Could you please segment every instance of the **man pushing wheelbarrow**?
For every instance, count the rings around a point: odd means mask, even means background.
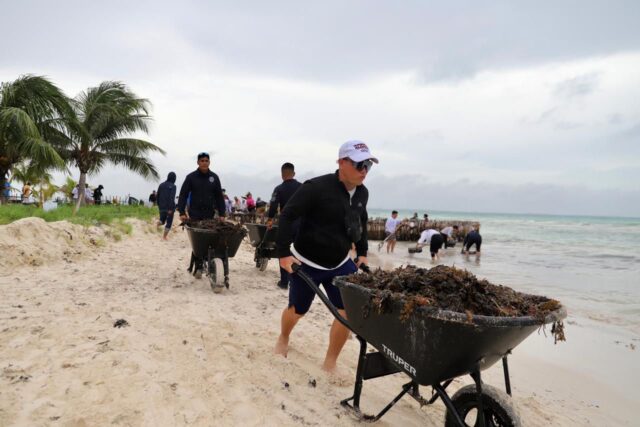
[[[205,152],[200,152],[197,157],[198,169],[187,175],[181,187],[177,209],[179,213],[182,222],[187,221],[186,209],[187,199],[190,194],[190,203],[188,211],[189,215],[189,221],[205,220],[214,218],[215,211],[217,210],[220,220],[224,219],[226,211],[221,183],[218,175],[213,172],[209,169],[210,163],[210,158],[209,154]],[[203,268],[203,258],[192,255],[192,264],[190,267],[193,272],[194,277],[198,279],[202,278]]]
[[[342,316],[346,316],[339,290],[332,283],[334,277],[352,274],[359,266],[367,264],[368,243],[366,226],[368,217],[366,209],[368,198],[368,191],[363,182],[374,163],[379,163],[363,141],[348,141],[339,148],[338,169],[335,173],[317,177],[305,182],[289,200],[280,215],[277,248],[281,267],[292,274],[292,264],[301,265],[301,269],[317,283],[323,285],[328,296]],[[288,306],[283,311],[281,319],[281,331],[275,346],[275,353],[287,357],[290,333],[298,322],[308,310],[316,293],[297,275],[291,275]],[[347,339],[349,330],[339,322],[334,320],[331,328],[329,345],[322,368],[327,371],[334,371],[338,357]],[[300,218],[300,224],[297,235],[294,242],[293,223]],[[350,256],[352,244],[356,246],[357,262],[353,262]]]

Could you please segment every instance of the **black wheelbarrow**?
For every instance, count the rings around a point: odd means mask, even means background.
[[[250,242],[253,247],[255,247],[254,260],[257,268],[261,271],[265,271],[267,267],[269,259],[273,258],[277,258],[276,243],[276,239],[278,227],[275,224],[270,230],[265,224],[249,223],[245,223],[244,225],[247,229]]]
[[[195,259],[203,259],[203,268],[209,279],[212,290],[217,293],[221,291],[223,285],[218,283],[215,258],[221,259],[223,267],[223,271],[224,277],[223,281],[224,287],[229,288],[229,268],[228,259],[235,255],[246,233],[245,229],[240,229],[236,234],[222,234],[215,230],[195,228],[188,225],[185,225],[192,248],[191,264],[189,268],[189,272],[194,267]]]
[[[348,320],[344,318],[308,275],[296,268],[296,272],[316,293],[338,321],[355,333],[360,344],[360,348],[353,395],[341,401],[342,405],[354,411],[361,420],[377,421],[407,393],[422,406],[432,404],[440,398],[446,406],[445,427],[484,426],[520,426],[521,422],[510,398],[511,390],[507,357],[515,347],[529,335],[544,324],[556,322],[566,317],[566,310],[562,307],[548,315],[542,320],[531,317],[498,317],[475,315],[469,318],[466,314],[424,307],[417,308],[406,321],[401,321],[398,317],[404,305],[399,301],[393,301],[390,312],[378,313],[371,305],[372,291],[359,285],[347,282],[346,277],[337,277],[333,282],[340,290]],[[363,414],[359,408],[363,381],[400,372],[410,376],[410,381],[403,385],[400,393],[375,416]],[[480,372],[491,366],[502,359],[506,393],[483,383]],[[454,378],[469,374],[475,383],[463,387],[450,397],[446,390]],[[432,387],[431,397],[426,398],[420,394],[419,385]],[[367,344],[373,346],[377,351],[367,353]]]

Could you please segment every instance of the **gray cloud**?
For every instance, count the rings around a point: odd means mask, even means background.
[[[169,1],[88,3],[77,0],[56,2],[28,0],[3,4],[3,30],[16,42],[0,44],[0,65],[36,68],[35,57],[41,63],[78,68],[123,79],[133,76],[153,76],[181,65],[203,67],[209,65],[276,77],[324,81],[355,81],[366,76],[417,70],[425,81],[466,78],[482,70],[513,67],[634,50],[640,46],[640,31],[636,22],[640,12],[640,2],[620,1],[613,5],[603,2],[539,2],[527,4],[499,1],[489,3],[472,1],[440,2],[409,1],[399,4],[384,1],[262,2],[215,3],[200,1],[177,3]],[[185,48],[192,48],[194,56],[184,56]]]

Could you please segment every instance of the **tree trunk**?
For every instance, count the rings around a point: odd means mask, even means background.
[[[73,211],[73,215],[75,215],[80,207],[85,201],[85,196],[86,176],[86,172],[81,172],[80,178],[79,180],[78,195],[78,199]]]
[[[41,180],[40,183],[40,208],[43,209],[44,209],[44,181]]]

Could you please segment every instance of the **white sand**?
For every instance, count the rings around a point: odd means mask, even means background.
[[[327,343],[331,315],[317,300],[306,318],[301,321],[292,336],[289,358],[272,356],[282,308],[286,305],[286,293],[275,286],[278,276],[274,260],[262,274],[253,265],[253,249],[246,241],[231,262],[231,288],[221,294],[213,294],[206,279],[196,280],[186,273],[190,247],[185,233],[176,228],[166,243],[146,225],[134,220],[134,234],[116,243],[103,228],[86,229],[63,222],[48,224],[36,219],[25,219],[0,229],[0,426],[62,425],[69,426],[119,425],[146,426],[183,425],[353,425],[359,422],[338,403],[351,394],[358,350],[357,340],[349,340],[339,362],[341,376],[330,379],[320,369]],[[551,338],[542,354],[524,354],[516,351],[511,360],[514,400],[526,426],[630,425],[639,399],[624,399],[608,387],[566,365],[555,365]],[[441,402],[422,408],[410,398],[403,398],[377,425],[443,426],[444,408]],[[362,405],[367,412],[377,411],[393,398],[408,377],[401,374],[365,382]],[[487,383],[502,388],[500,365],[496,365],[484,374]],[[120,328],[112,327],[116,319],[126,319],[131,326]],[[316,379],[316,388],[308,383]]]

